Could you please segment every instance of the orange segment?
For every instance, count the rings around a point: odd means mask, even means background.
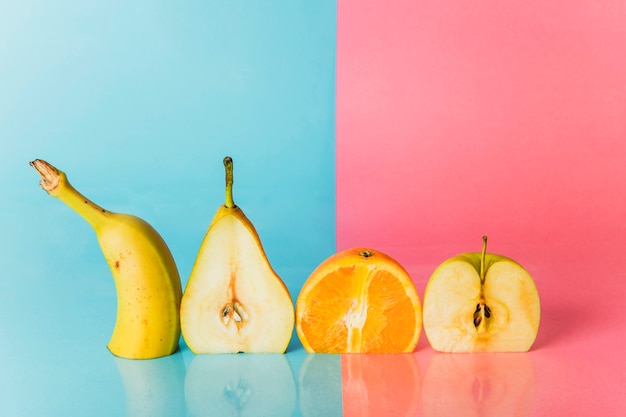
[[[296,305],[296,328],[299,339],[308,352],[327,353],[388,353],[413,352],[420,337],[422,319],[420,300],[413,282],[407,272],[396,260],[381,252],[364,248],[354,248],[334,254],[319,265],[309,277],[301,289]]]

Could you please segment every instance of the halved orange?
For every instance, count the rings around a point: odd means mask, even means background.
[[[321,263],[306,280],[296,301],[296,329],[298,337],[306,351],[312,353],[406,353],[413,352],[419,340],[422,324],[421,304],[415,285],[406,270],[394,259],[382,252],[366,248],[352,248],[334,254]]]

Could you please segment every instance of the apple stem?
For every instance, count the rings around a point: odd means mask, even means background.
[[[225,207],[232,208],[236,207],[233,197],[233,185],[234,181],[233,176],[233,161],[230,156],[226,156],[223,161],[225,167],[226,181],[226,192]]]
[[[486,253],[487,241],[487,237],[485,234],[483,237],[482,235],[483,242],[481,255],[480,266],[480,276],[481,284],[484,284],[485,278],[485,263]]]

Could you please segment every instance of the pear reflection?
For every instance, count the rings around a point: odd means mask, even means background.
[[[147,360],[137,360],[114,357],[119,371],[126,396],[126,417],[167,417],[185,415],[184,389],[185,367],[182,356],[178,353],[166,357]]]
[[[188,368],[184,388],[187,410],[190,416],[261,416],[290,417],[295,409],[296,403],[296,388],[293,374],[284,354],[208,354],[193,356]]]
[[[526,353],[491,353],[469,354],[450,354],[440,353],[433,356],[428,366],[424,380],[423,395],[423,415],[429,417],[458,415],[469,416],[502,416],[521,417],[530,415],[535,388],[535,374],[531,360]]]
[[[342,417],[342,390],[341,367],[341,356],[337,354],[308,354],[305,359],[300,369],[298,385],[299,391],[299,403],[301,412],[304,417]]]
[[[342,356],[343,404],[344,416],[348,417],[357,416],[361,417],[386,415],[399,416],[415,416],[418,410],[421,393],[420,373],[417,361],[412,354],[347,354]]]

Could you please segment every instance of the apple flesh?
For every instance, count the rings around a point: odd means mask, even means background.
[[[486,253],[486,237],[483,237],[483,251],[466,253],[450,258],[436,268],[429,280],[424,293],[423,320],[426,336],[433,349],[442,352],[524,352],[529,350],[537,336],[540,319],[540,302],[537,288],[531,276],[519,263],[505,256]]]

